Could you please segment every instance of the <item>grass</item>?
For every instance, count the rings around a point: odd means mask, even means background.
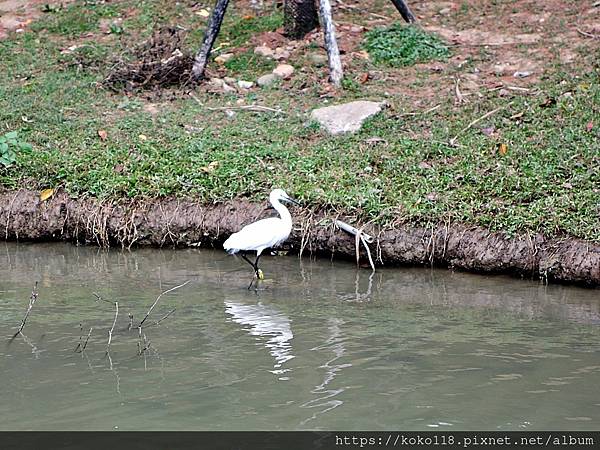
[[[64,12],[73,22],[49,15],[31,31],[0,42],[0,134],[18,130],[20,140],[33,144],[32,151],[16,153],[16,163],[0,170],[0,186],[11,189],[25,187],[38,190],[61,185],[72,194],[114,199],[133,197],[150,199],[166,196],[194,197],[208,203],[241,196],[263,200],[270,187],[283,187],[306,204],[327,207],[386,224],[404,222],[423,224],[446,220],[478,225],[509,233],[542,232],[549,236],[567,235],[600,241],[600,163],[598,125],[600,94],[598,69],[577,76],[557,69],[540,84],[543,96],[516,96],[509,102],[495,92],[457,109],[450,99],[430,113],[399,116],[390,109],[369,121],[358,134],[332,138],[307,121],[305,111],[323,104],[318,91],[257,90],[246,94],[218,96],[199,90],[195,91],[203,106],[187,96],[176,93],[169,99],[118,95],[105,91],[99,85],[104,67],[86,71],[60,52],[80,33],[97,32],[97,18],[119,14],[132,5],[127,2],[94,5],[88,19],[78,23],[77,16],[89,12],[82,4],[69,7]],[[281,24],[277,14],[247,19],[232,17],[222,39],[244,43],[257,30],[273,29]],[[249,49],[227,63],[228,70],[236,77],[255,76],[270,68],[272,63],[256,59]],[[286,110],[283,115],[237,111],[233,117],[205,108],[234,104],[238,98]],[[101,56],[121,50],[120,37],[112,35],[86,44],[96,66],[101,63]],[[125,33],[147,34],[153,24],[138,17],[123,22]],[[339,101],[360,96],[361,84],[350,81],[351,87]],[[172,20],[194,21],[201,18],[180,16],[177,9],[162,13]],[[463,132],[470,122],[499,107],[503,109]],[[150,114],[145,106],[157,102],[158,114]],[[98,130],[107,131],[107,140],[100,139]],[[447,144],[457,134],[457,147]],[[494,128],[490,136],[481,131]]]
[[[376,63],[393,67],[401,67],[436,60],[446,60],[450,55],[450,50],[439,37],[432,33],[427,32],[415,25],[403,25],[397,22],[390,26],[376,28],[366,33],[364,46]]]

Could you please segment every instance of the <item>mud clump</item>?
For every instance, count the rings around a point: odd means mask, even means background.
[[[124,90],[130,92],[145,90],[158,90],[172,86],[182,87],[193,84],[192,69],[194,57],[182,46],[184,35],[182,30],[171,27],[162,27],[154,30],[152,37],[115,60],[102,85],[112,90],[119,92]]]
[[[208,205],[184,199],[166,198],[151,201],[129,200],[110,202],[87,197],[71,198],[62,190],[46,201],[42,201],[36,192],[25,190],[0,192],[0,222],[2,239],[33,241],[67,241],[92,244],[106,247],[113,245],[128,247],[142,245],[184,247],[188,246],[219,247],[230,234],[243,226],[268,214],[264,204],[257,204],[241,199]],[[600,287],[600,245],[574,238],[549,239],[540,234],[512,236],[462,224],[442,224],[430,227],[421,227],[407,224],[391,229],[365,229],[377,239],[370,247],[378,265],[419,265],[447,267],[478,273],[504,273],[530,278]],[[355,259],[355,238],[335,228],[326,211],[293,211],[301,230],[294,230],[285,247],[293,253],[337,256],[346,259]],[[366,255],[360,254],[365,262]]]

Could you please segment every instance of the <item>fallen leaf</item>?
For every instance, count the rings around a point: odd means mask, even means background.
[[[365,84],[369,79],[369,74],[367,71],[359,76],[359,81],[361,84]]]
[[[208,165],[201,168],[202,171],[206,173],[210,173],[214,172],[219,165],[219,161],[212,161],[212,162],[208,164]]]
[[[202,17],[208,17],[209,15],[209,14],[208,10],[204,9],[202,9],[196,13],[198,15]]]
[[[147,140],[147,136],[143,134],[141,134],[138,136],[141,141],[145,141]]]
[[[253,15],[245,15],[244,17],[243,15],[243,20],[251,20],[255,18]]]
[[[591,121],[587,123],[586,128],[587,132],[591,132],[594,126],[593,122]]]
[[[104,130],[98,130],[97,133],[101,140],[104,141],[107,139],[108,135],[106,131]]]
[[[122,164],[118,164],[114,166],[113,170],[117,173],[123,173],[124,169],[124,166]]]
[[[498,150],[499,154],[503,156],[507,154],[508,148],[506,144],[502,143],[500,143],[498,147]]]
[[[50,188],[42,191],[41,191],[40,195],[40,199],[41,201],[45,201],[52,197],[54,194],[54,189]]]

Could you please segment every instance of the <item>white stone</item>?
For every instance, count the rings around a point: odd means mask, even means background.
[[[288,64],[280,64],[275,69],[274,68],[272,73],[276,76],[280,78],[286,79],[291,77],[294,72],[294,67]]]
[[[310,117],[320,123],[329,133],[335,135],[345,133],[350,133],[358,131],[366,119],[380,112],[384,104],[382,102],[362,101],[355,101],[353,102],[320,108],[313,110]]]
[[[253,87],[254,85],[254,83],[249,81],[239,80],[237,83],[240,88],[245,89],[249,89]]]

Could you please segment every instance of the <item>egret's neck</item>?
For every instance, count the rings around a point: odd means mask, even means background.
[[[271,203],[274,208],[279,214],[284,223],[289,224],[291,227],[292,221],[292,219],[290,214],[287,208],[277,199],[271,199]]]

